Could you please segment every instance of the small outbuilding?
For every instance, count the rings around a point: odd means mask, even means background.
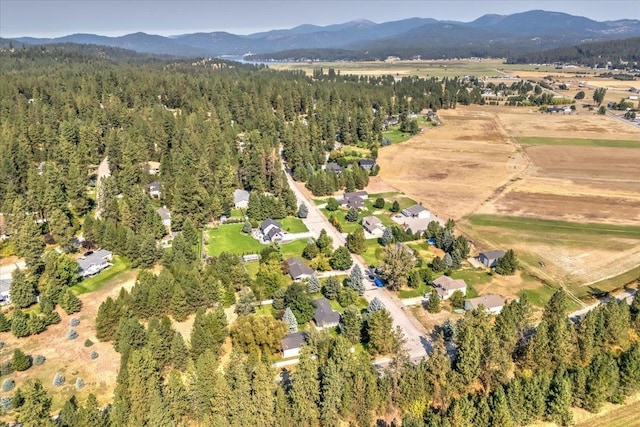
[[[362,168],[369,171],[373,169],[374,168],[376,164],[375,160],[371,159],[363,159],[358,161],[358,165]]]
[[[147,186],[149,194],[152,198],[160,198],[161,194],[161,184],[159,181],[155,181],[151,183]]]
[[[505,252],[501,250],[493,250],[489,251],[481,252],[478,257],[478,261],[490,268],[496,267],[498,260],[504,256]]]

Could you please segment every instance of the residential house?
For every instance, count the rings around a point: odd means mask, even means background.
[[[374,168],[376,164],[375,160],[371,159],[363,159],[358,161],[358,165],[362,168],[369,171],[373,169]]]
[[[313,302],[316,308],[313,319],[316,325],[316,328],[320,330],[324,329],[338,326],[340,319],[340,314],[332,309],[330,303],[325,297],[314,300]]]
[[[79,274],[84,278],[97,274],[112,265],[110,262],[113,258],[113,253],[104,249],[99,249],[82,257],[77,260],[79,267]]]
[[[248,191],[241,189],[235,189],[233,195],[235,208],[240,209],[245,209],[249,206],[248,205],[250,194]]]
[[[342,206],[349,208],[364,209],[365,207],[363,199],[359,197],[344,197],[343,199],[339,201],[339,205]]]
[[[362,219],[362,225],[365,230],[369,233],[374,234],[381,234],[384,230],[384,226],[378,218],[374,216],[367,216]]]
[[[160,217],[164,226],[169,230],[170,230],[171,226],[171,214],[169,210],[166,206],[165,206],[158,208],[156,211]]]
[[[504,256],[506,252],[499,250],[493,250],[489,251],[481,252],[478,257],[478,261],[490,268],[496,267],[498,260]]]
[[[401,211],[402,214],[406,217],[411,217],[423,219],[425,218],[429,218],[431,215],[430,211],[425,208],[420,204],[417,204]]]
[[[460,291],[463,295],[466,294],[467,286],[464,280],[460,279],[453,279],[448,276],[444,275],[434,280],[433,284],[440,299],[445,300],[451,297],[456,291]]]
[[[161,184],[159,181],[155,181],[151,183],[150,183],[147,188],[148,188],[149,194],[152,198],[160,198],[161,194]]]
[[[0,304],[7,304],[11,302],[10,293],[11,285],[12,281],[11,277],[7,279],[0,279]]]
[[[329,171],[333,171],[334,173],[339,174],[343,171],[343,169],[338,163],[332,162],[328,162],[325,168],[325,170]]]
[[[145,166],[146,170],[149,175],[155,175],[160,174],[160,166],[161,166],[160,162],[151,161],[147,161]]]
[[[306,333],[301,331],[286,335],[281,341],[283,356],[283,358],[289,358],[299,356],[302,346],[306,340]]]
[[[280,226],[277,222],[270,218],[264,220],[261,224],[259,228],[263,242],[272,242],[281,241],[283,238],[283,233]]]
[[[492,294],[486,295],[469,299],[465,301],[464,309],[468,311],[478,309],[481,307],[486,311],[492,314],[499,314],[502,310],[506,301],[500,295]]]
[[[361,199],[364,200],[368,199],[368,195],[367,191],[361,190],[362,191],[346,192],[344,193],[343,198],[356,198],[356,197]]]
[[[295,257],[286,260],[285,262],[288,273],[294,281],[299,281],[310,277],[314,274],[314,270],[309,267],[299,258]]]

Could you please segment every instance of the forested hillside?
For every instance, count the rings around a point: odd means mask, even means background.
[[[631,305],[615,302],[599,307],[575,324],[569,322],[566,295],[559,291],[550,301],[536,329],[526,297],[511,303],[496,318],[474,310],[457,324],[448,323],[434,334],[432,357],[418,364],[411,363],[402,349],[403,335],[394,328],[390,314],[378,303],[356,308],[360,277],[351,273],[344,287],[336,280],[283,285],[282,254],[279,245],[265,246],[253,278],[237,256],[224,253],[203,261],[196,250],[200,227],[232,211],[234,189],[250,191],[247,214],[251,220],[294,214],[299,209],[282,170],[283,158],[295,177],[320,193],[363,186],[370,175],[354,161],[336,180],[321,168],[337,143],[376,151],[381,146],[383,125],[392,115],[408,121],[409,112],[454,107],[459,103],[482,102],[477,80],[437,79],[338,76],[333,70],[318,70],[312,76],[220,61],[183,61],[137,58],[116,50],[106,57],[99,52],[35,47],[0,53],[0,206],[8,238],[0,249],[25,259],[27,268],[18,273],[26,309],[0,315],[0,329],[25,341],[61,319],[56,310],[76,305],[67,286],[78,279],[65,254],[78,252],[74,237],[83,234],[85,249],[105,248],[140,268],[134,288],[102,302],[95,320],[96,339],[112,343],[121,360],[114,397],[104,407],[92,396],[84,403],[71,396],[59,414],[50,414],[49,384],[31,380],[21,383],[11,397],[0,397],[0,411],[12,411],[25,426],[299,426],[376,425],[431,426],[516,426],[543,419],[569,425],[571,405],[596,412],[605,402],[620,402],[640,389],[640,297]],[[345,307],[340,326],[329,333],[309,330],[299,363],[293,368],[276,370],[270,366],[280,352],[282,336],[309,322],[314,312],[312,297],[332,293]],[[171,249],[160,249],[158,243],[167,231],[156,210],[163,205],[171,211],[174,237]],[[322,233],[304,249],[331,253],[330,237]],[[177,331],[174,324],[195,314],[189,337]],[[379,373],[370,362],[375,355],[387,355],[392,361]],[[272,298],[273,315],[258,312],[258,299]],[[222,311],[236,303],[232,323]]]

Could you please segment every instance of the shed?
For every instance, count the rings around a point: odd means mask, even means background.
[[[490,250],[492,251],[487,251],[479,253],[478,259],[481,263],[490,268],[496,267],[498,260],[504,256],[505,252],[501,250]]]
[[[283,356],[283,358],[289,358],[298,356],[300,354],[301,348],[304,344],[306,340],[306,333],[301,331],[286,335],[281,341]]]
[[[148,186],[149,195],[154,198],[160,198],[161,194],[161,184],[159,181],[155,181],[151,183]]]

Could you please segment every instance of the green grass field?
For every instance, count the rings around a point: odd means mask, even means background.
[[[517,137],[516,141],[521,144],[534,145],[572,146],[595,147],[628,148],[640,148],[640,140],[616,140],[594,139],[564,138],[531,137],[530,137]]]
[[[79,295],[97,290],[103,286],[108,282],[117,280],[120,276],[124,276],[130,268],[130,262],[126,258],[118,256],[114,256],[112,263],[113,265],[95,276],[86,279],[71,288],[75,295]]]
[[[612,236],[635,239],[640,239],[640,226],[614,225],[610,224],[588,223],[583,223],[563,221],[510,216],[488,215],[473,215],[467,219],[471,225],[479,227],[496,227],[524,232],[533,232],[541,234],[550,233],[554,233],[566,235],[595,236]]]
[[[284,243],[280,244],[281,252],[284,260],[291,257],[301,257],[303,251],[307,243],[307,239],[299,239],[301,240],[296,240],[288,243]]]
[[[282,223],[281,224],[281,228],[285,231],[292,233],[303,233],[308,231],[308,229],[305,225],[303,221],[299,218],[287,217],[278,222]]]
[[[208,235],[207,254],[210,256],[216,256],[223,252],[226,252],[239,255],[254,253],[259,253],[265,246],[252,237],[241,232],[243,224],[227,224],[208,230]]]
[[[605,291],[609,289],[615,288],[626,285],[636,283],[640,280],[640,266],[623,273],[617,276],[597,282],[589,286],[589,287],[594,293],[598,293],[598,291]]]
[[[399,126],[391,126],[388,130],[383,132],[383,138],[387,138],[391,144],[395,144],[403,142],[411,138],[412,134],[400,131]]]
[[[636,401],[636,402],[617,408],[609,412],[602,416],[589,419],[583,423],[577,424],[577,427],[640,427],[640,401]]]

